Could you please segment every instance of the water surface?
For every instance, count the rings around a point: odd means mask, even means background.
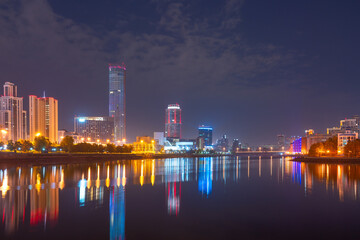
[[[297,163],[284,158],[251,158],[240,157],[160,159],[102,162],[90,164],[74,164],[49,166],[0,168],[0,239],[360,239],[360,210],[359,193],[360,165],[313,164]]]

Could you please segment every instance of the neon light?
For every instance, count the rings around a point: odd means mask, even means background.
[[[200,127],[197,129],[202,130],[213,130],[213,128],[211,127]]]
[[[109,69],[117,68],[120,69],[126,70],[126,67],[124,63],[122,63],[122,65],[113,64],[109,64]]]

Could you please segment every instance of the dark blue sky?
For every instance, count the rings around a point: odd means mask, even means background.
[[[360,113],[359,77],[360,1],[298,1],[278,0],[218,1],[104,0],[100,1],[82,0],[2,0],[0,4],[0,74],[1,84],[8,80],[19,85],[19,94],[27,99],[30,94],[42,95],[43,91],[59,100],[59,128],[73,129],[73,115],[106,115],[108,111],[108,80],[107,63],[125,61],[127,65],[127,137],[132,140],[138,135],[152,135],[153,131],[164,131],[164,110],[168,103],[179,103],[183,110],[183,137],[196,137],[198,124],[208,124],[214,127],[215,139],[225,132],[229,137],[253,144],[275,143],[278,132],[288,135],[301,135],[306,128],[314,128],[316,132],[325,132],[326,128],[337,125],[339,120]]]

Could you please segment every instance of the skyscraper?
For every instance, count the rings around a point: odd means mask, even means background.
[[[204,141],[205,146],[211,146],[212,144],[212,138],[213,128],[208,126],[201,125],[198,129],[199,137],[201,137],[205,140]]]
[[[27,139],[27,126],[26,111],[23,110],[23,98],[17,96],[17,86],[7,81],[4,85],[4,95],[0,97],[0,123],[2,130],[6,131],[6,139],[16,141],[22,139]]]
[[[166,138],[175,139],[180,139],[181,137],[181,109],[179,104],[169,104],[166,110],[165,123],[165,136]]]
[[[30,140],[33,142],[37,134],[44,136],[50,140],[50,142],[58,142],[58,100],[51,97],[42,97],[38,98],[37,96],[31,95],[29,97],[29,126]]]
[[[109,116],[114,118],[114,141],[117,142],[122,141],[120,142],[125,142],[126,138],[126,120],[125,97],[126,75],[126,67],[124,63],[120,65],[113,64],[109,64]]]

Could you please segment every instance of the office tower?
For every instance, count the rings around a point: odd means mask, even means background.
[[[234,153],[239,151],[241,147],[241,144],[238,139],[234,139],[232,145],[231,151]]]
[[[58,100],[51,97],[38,97],[30,94],[29,99],[29,128],[30,140],[34,141],[35,137],[40,135],[45,137],[49,139],[49,141],[54,143],[58,141]]]
[[[216,150],[225,152],[229,150],[229,142],[227,136],[224,134],[222,138],[217,140],[216,146]]]
[[[180,139],[181,137],[181,109],[179,104],[169,104],[166,110],[165,123],[165,137],[171,139]]]
[[[204,142],[205,146],[211,146],[212,144],[212,138],[213,128],[208,126],[206,126],[202,125],[198,127],[199,138],[200,137],[204,139]]]
[[[285,135],[283,134],[278,134],[277,137],[278,147],[280,148],[285,147]]]
[[[110,117],[74,117],[74,128],[75,134],[78,134],[83,141],[100,143],[108,143],[114,141],[114,118]],[[121,144],[120,140],[118,140],[117,144]]]
[[[27,126],[26,111],[23,110],[23,98],[17,96],[17,86],[7,81],[4,85],[4,95],[0,97],[0,121],[1,129],[6,132],[6,136],[4,140],[11,140],[16,141],[22,139],[27,139]]]
[[[116,143],[120,141],[125,143],[126,139],[126,118],[125,97],[126,75],[126,67],[123,62],[121,65],[109,64],[109,116],[114,118],[114,139]]]

